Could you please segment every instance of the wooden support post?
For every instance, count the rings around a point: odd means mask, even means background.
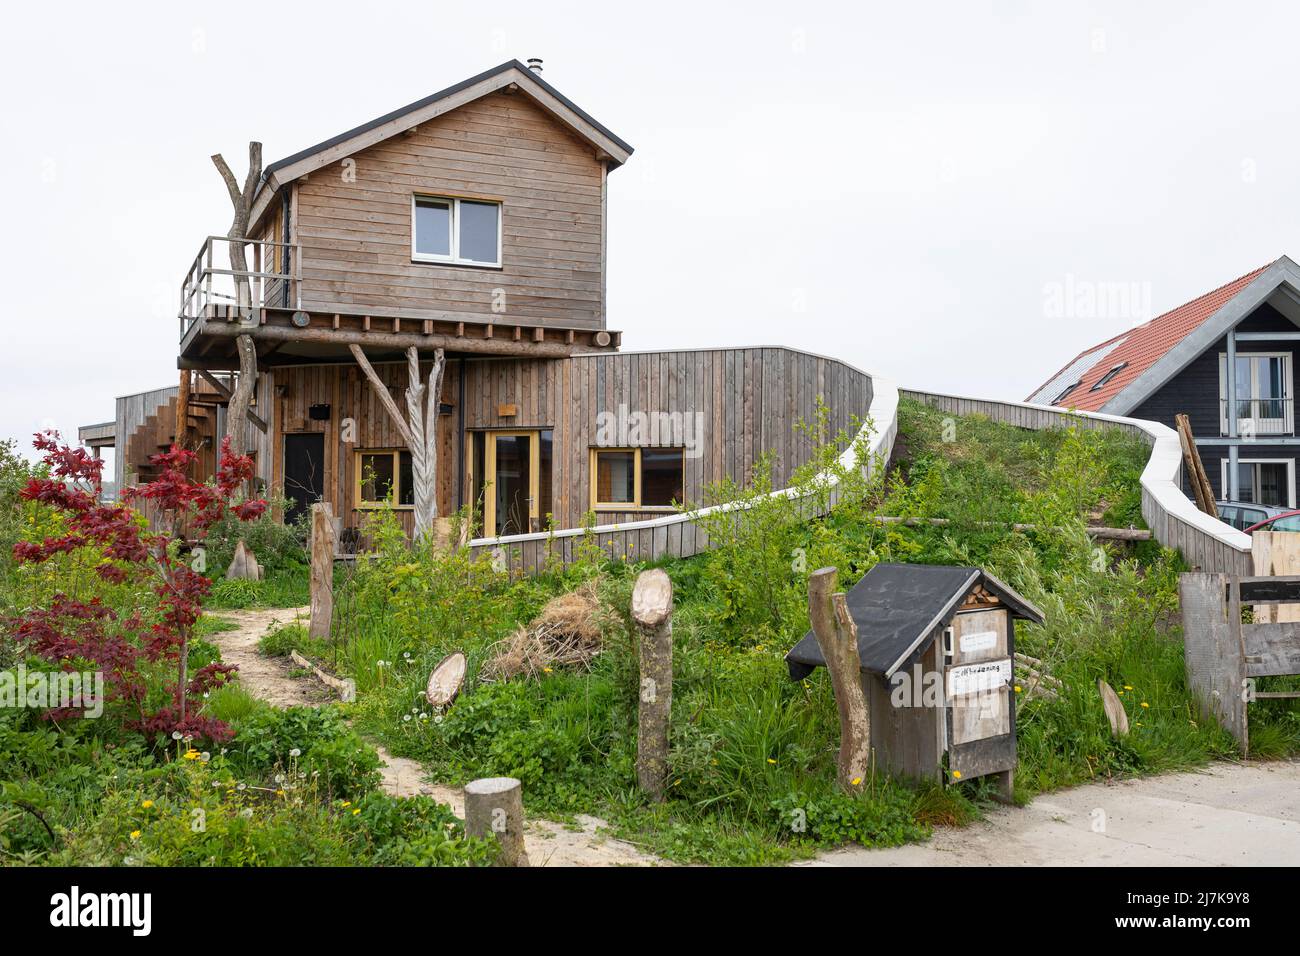
[[[182,370],[180,374],[174,431],[173,436],[173,443],[182,448],[186,447],[189,427],[188,423],[192,373],[188,370]]]
[[[672,639],[671,620],[673,599],[671,580],[662,569],[653,569],[641,573],[635,583],[632,596],[632,616],[638,631],[640,682],[638,717],[637,775],[640,788],[655,802],[663,801],[667,782],[670,720],[672,696]]]
[[[468,836],[496,840],[499,847],[498,865],[517,867],[530,866],[525,847],[521,783],[518,779],[506,777],[476,779],[465,787],[465,812],[466,832]]]
[[[809,615],[816,638],[831,678],[838,711],[841,739],[837,765],[837,780],[840,787],[849,792],[858,792],[865,785],[870,763],[870,724],[865,693],[862,684],[857,629],[848,611],[845,595],[837,592],[837,570],[831,567],[817,570],[810,577],[808,587]]]
[[[330,637],[333,605],[333,572],[335,548],[333,515],[329,503],[319,502],[311,506],[310,567],[310,613],[309,636],[314,639],[326,640]]]
[[[1213,517],[1218,518],[1217,508],[1213,492],[1194,441],[1189,419],[1186,414],[1177,414],[1175,418],[1177,431],[1181,442],[1185,465],[1188,471],[1189,482],[1192,486],[1198,508],[1205,513]]]

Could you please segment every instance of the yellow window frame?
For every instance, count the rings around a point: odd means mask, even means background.
[[[642,505],[642,453],[645,449],[639,446],[617,447],[607,447],[601,446],[589,448],[589,497],[590,509],[595,512],[626,512],[630,511],[663,512],[673,512],[677,510],[674,505]],[[634,502],[601,502],[597,500],[597,476],[598,456],[607,453],[633,453]],[[681,484],[684,497],[686,479],[685,450],[676,446],[662,447],[654,446],[649,451],[681,451]]]
[[[360,510],[372,510],[390,507],[396,510],[413,510],[413,505],[400,504],[401,498],[401,455],[409,450],[405,448],[378,448],[374,449],[361,449],[354,451],[355,494],[356,508]],[[390,497],[385,501],[368,500],[363,497],[365,478],[362,462],[363,456],[379,456],[387,454],[391,456],[393,463],[393,481]]]

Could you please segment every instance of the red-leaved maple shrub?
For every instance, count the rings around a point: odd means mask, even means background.
[[[12,549],[18,563],[39,563],[82,548],[98,549],[104,558],[94,570],[105,581],[141,583],[157,595],[157,608],[123,617],[96,598],[87,603],[58,593],[47,608],[30,609],[12,622],[13,633],[29,652],[71,671],[75,661],[89,661],[103,674],[106,700],[126,705],[126,727],[152,735],[174,733],[219,742],[232,737],[228,725],[199,713],[201,696],[228,678],[235,668],[215,663],[188,674],[189,642],[212,582],[193,568],[174,543],[180,529],[200,540],[211,526],[229,512],[246,521],[261,516],[267,506],[264,500],[235,501],[240,488],[255,473],[251,459],[231,452],[228,438],[222,441],[220,467],[211,483],[194,482],[186,473],[196,454],[176,446],[150,459],[161,472],[152,482],[123,490],[123,503],[100,503],[102,462],[83,450],[61,444],[57,431],[37,433],[33,444],[42,454],[50,477],[31,479],[21,492],[22,499],[43,503],[65,516],[64,533],[36,542],[20,542]],[[164,661],[176,663],[175,681],[164,689],[171,702],[152,711],[147,701],[149,685],[144,666]],[[129,502],[148,500],[171,526],[170,533],[153,532]],[[71,717],[81,712],[55,709],[45,715],[52,719]]]

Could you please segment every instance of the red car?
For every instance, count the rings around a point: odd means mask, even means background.
[[[1252,534],[1258,530],[1300,532],[1300,510],[1290,510],[1266,519],[1246,528],[1245,533]]]

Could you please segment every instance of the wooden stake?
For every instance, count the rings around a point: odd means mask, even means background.
[[[1214,494],[1195,443],[1188,415],[1179,413],[1175,416],[1176,428],[1181,442],[1185,465],[1188,471],[1189,481],[1192,486],[1198,508],[1205,513],[1213,517],[1218,517]]]
[[[653,569],[641,573],[636,580],[632,596],[632,616],[638,631],[640,678],[637,767],[639,787],[655,802],[663,801],[667,782],[670,721],[672,695],[672,641],[671,620],[673,600],[671,580],[662,569]]]
[[[192,373],[188,370],[181,370],[179,378],[179,384],[173,440],[174,445],[182,448],[186,447],[189,425],[188,421]]]
[[[310,613],[309,636],[314,639],[326,640],[330,637],[333,605],[333,573],[335,546],[332,510],[328,503],[320,502],[311,505],[310,598]]]
[[[837,764],[837,780],[841,788],[850,792],[859,791],[865,784],[870,762],[870,724],[866,698],[862,685],[857,629],[848,611],[845,595],[837,592],[837,570],[831,567],[817,570],[810,577],[808,587],[809,615],[817,641],[831,677],[840,723],[841,741]]]
[[[506,777],[476,779],[465,787],[465,807],[466,835],[473,837],[496,839],[499,847],[498,865],[516,867],[530,866],[525,847],[521,782],[517,779]]]

